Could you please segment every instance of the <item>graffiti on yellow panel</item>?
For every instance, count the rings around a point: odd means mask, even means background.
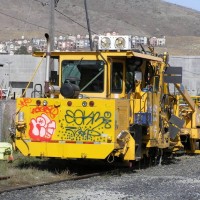
[[[46,114],[42,114],[42,115],[35,118],[35,119],[33,118],[31,119],[30,126],[29,134],[32,139],[34,140],[43,141],[47,141],[51,140],[52,136],[53,135],[56,128],[56,124],[55,121],[50,119]]]
[[[104,141],[105,139],[105,130],[111,129],[112,128],[111,121],[112,123],[111,116],[112,118],[111,112],[106,111],[102,113],[98,111],[99,112],[92,111],[88,112],[81,110],[77,110],[73,111],[71,110],[67,110],[66,112],[65,119],[67,126],[65,127],[66,139],[69,140],[74,140],[85,141],[83,140],[90,141]]]
[[[59,112],[58,108],[57,108],[53,106],[38,106],[34,108],[33,108],[31,113],[33,114],[38,113],[44,113],[51,117],[51,118],[55,118],[58,114]]]
[[[22,99],[21,99],[19,103],[19,107],[22,108],[28,106],[32,101],[32,99],[30,98],[24,98]]]

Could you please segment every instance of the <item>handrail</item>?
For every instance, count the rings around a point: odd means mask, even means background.
[[[34,72],[33,77],[32,75],[31,79],[27,85],[22,95],[23,98],[30,84],[34,78],[36,74],[36,73],[38,70],[46,54],[44,52],[43,56],[36,69]]]

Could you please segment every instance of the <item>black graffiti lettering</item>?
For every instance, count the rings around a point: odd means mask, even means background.
[[[101,128],[109,129],[112,127],[111,124],[112,120],[111,119],[112,116],[110,112],[107,111],[101,114],[98,110],[98,112],[91,111],[91,112],[86,114],[86,111],[78,110],[74,111],[68,110],[66,112],[65,118],[67,125],[66,129],[67,137],[68,138],[80,138],[80,137],[85,140],[93,140],[95,136],[96,137],[100,137],[101,136],[101,132],[99,130],[103,129]]]
[[[95,127],[97,127],[103,124],[105,124],[105,128],[108,127],[109,129],[110,125],[108,126],[106,125],[110,124],[111,120],[109,118],[111,117],[111,113],[110,112],[106,112],[101,116],[100,112],[91,112],[87,115],[86,116],[85,111],[77,110],[74,112],[70,111],[72,110],[67,110],[66,113],[65,118],[66,122],[70,124],[71,123],[75,123],[77,125],[95,125]]]
[[[89,129],[84,130],[79,127],[78,129],[70,129],[70,127],[68,127],[67,129],[66,127],[67,137],[68,138],[75,138],[80,137],[80,136],[86,140],[91,140],[92,137],[96,136],[100,136],[101,134],[99,132]]]

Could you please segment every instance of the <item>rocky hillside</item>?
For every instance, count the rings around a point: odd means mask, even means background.
[[[101,34],[101,33],[114,31],[123,34],[127,34],[149,36],[155,36],[159,37],[165,34],[167,41],[167,50],[171,50],[173,54],[196,55],[200,54],[200,19],[200,12],[173,4],[168,3],[162,0],[87,0],[88,11],[91,29],[93,33]],[[26,37],[44,37],[44,33],[48,31],[49,26],[50,0],[1,0],[1,6],[0,10],[1,18],[1,23],[0,40],[8,39],[19,38],[23,35]],[[59,0],[55,12],[55,35],[74,34],[87,34],[87,27],[85,14],[84,1],[82,0]]]

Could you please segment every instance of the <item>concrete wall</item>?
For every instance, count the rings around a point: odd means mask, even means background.
[[[9,86],[9,82],[27,82],[32,81],[33,83],[33,87],[34,87],[35,84],[42,84],[42,88],[44,88],[45,72],[46,59],[43,59],[43,60],[35,75],[35,77],[31,80],[37,67],[39,64],[42,58],[37,58],[30,55],[12,55],[14,56],[6,55],[0,55],[0,87],[4,88],[8,88]],[[16,93],[16,96],[21,96],[22,94],[22,89],[25,89],[23,88],[12,88],[11,93]],[[26,96],[31,96],[31,92],[33,91],[33,88],[31,88],[29,88],[26,93]]]
[[[190,95],[194,96],[198,94],[200,95],[200,56],[171,56],[169,60],[170,67],[171,66],[178,67],[182,67],[183,69],[183,84],[185,88],[187,88],[188,91]]]
[[[3,64],[3,67],[0,67],[0,83],[0,87],[8,88],[10,82],[27,82],[31,81],[34,73],[42,58],[37,58],[30,55],[12,55],[14,56],[6,55],[0,55],[0,66]],[[196,95],[198,92],[200,95],[200,56],[170,56],[169,62],[171,66],[183,67],[183,84],[188,90],[191,95]],[[46,59],[43,60],[36,74],[32,81],[34,86],[36,84],[41,84],[43,90],[44,86],[45,76],[45,71]],[[16,96],[22,96],[22,88],[12,88],[12,93],[16,91]],[[29,88],[25,96],[30,97],[33,90],[33,88]]]

